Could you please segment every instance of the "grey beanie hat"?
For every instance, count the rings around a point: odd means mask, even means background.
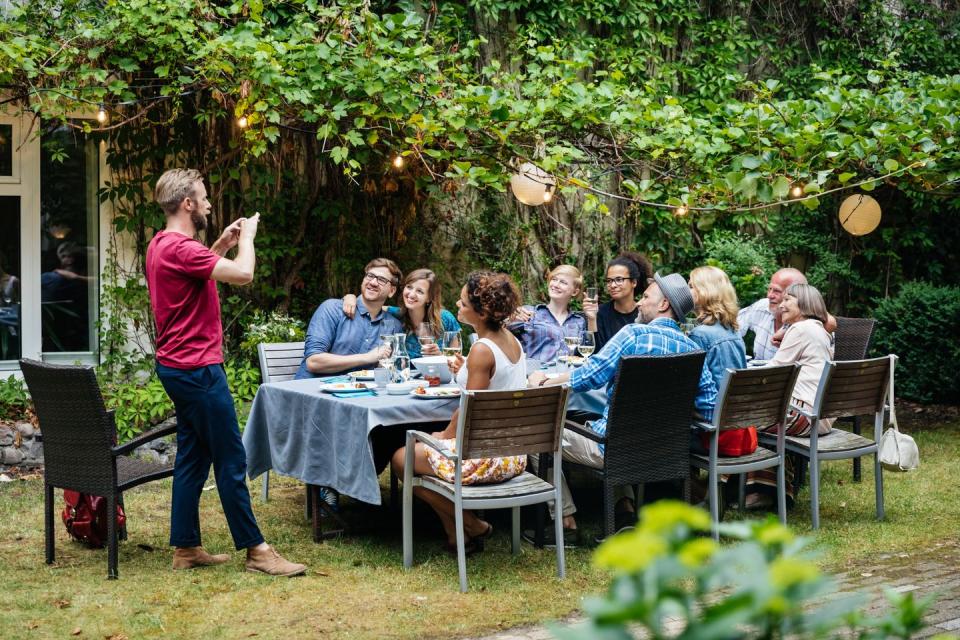
[[[680,323],[694,309],[694,303],[691,292],[686,281],[682,275],[675,273],[663,276],[657,273],[654,276],[654,280],[669,303],[675,315]]]

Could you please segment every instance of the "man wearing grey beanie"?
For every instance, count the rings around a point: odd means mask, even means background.
[[[574,392],[606,387],[607,391],[607,403],[601,418],[584,425],[600,435],[605,435],[609,405],[614,385],[607,384],[614,379],[621,358],[630,355],[660,355],[685,353],[700,350],[699,346],[683,334],[679,324],[694,307],[694,302],[685,278],[678,274],[661,275],[657,272],[640,299],[637,323],[625,326],[596,354],[586,359],[582,367],[550,379],[542,372],[535,372],[527,379],[530,386],[569,383]],[[565,429],[563,436],[564,444],[563,457],[567,460],[596,468],[603,467],[604,446],[574,432]],[[704,367],[701,373],[694,409],[706,420],[711,420],[717,397],[717,387],[709,368]],[[576,531],[575,508],[568,488],[564,479],[563,493],[564,501],[562,510],[564,528],[571,532]],[[616,493],[618,510],[633,515],[634,509],[631,487],[623,487]]]

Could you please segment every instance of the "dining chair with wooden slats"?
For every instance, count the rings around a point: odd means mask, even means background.
[[[304,342],[276,343],[259,343],[257,347],[262,383],[280,382],[293,379],[304,356]],[[263,474],[262,499],[265,503],[269,497],[269,470]],[[310,518],[310,501],[308,493],[306,516]]]
[[[456,440],[456,453],[446,449],[443,444],[424,432],[407,431],[403,486],[403,565],[409,569],[413,561],[413,489],[418,486],[442,495],[455,504],[455,514],[458,566],[461,592],[467,591],[465,540],[462,510],[512,508],[512,550],[515,555],[520,552],[520,507],[555,500],[558,505],[562,504],[561,483],[561,464],[554,465],[552,485],[528,471],[501,483],[462,485],[462,462],[469,459],[552,453],[558,461],[561,455],[563,427],[569,393],[568,385],[505,391],[466,391],[461,395]],[[455,464],[455,482],[449,483],[435,476],[413,475],[416,442],[421,442],[439,452]],[[565,577],[564,545],[557,544],[558,577]],[[563,539],[562,520],[558,517],[555,522],[556,539]]]
[[[867,357],[877,322],[874,318],[857,318],[836,316],[837,325],[834,335],[834,359],[838,361],[861,360]],[[861,435],[862,416],[855,416],[844,420],[852,423],[853,434]],[[853,480],[858,483],[861,479],[861,463],[860,458],[853,458]]]
[[[897,356],[891,354],[880,358],[850,361],[830,361],[825,366],[812,407],[805,409],[792,407],[807,416],[811,424],[811,435],[807,437],[787,436],[785,445],[786,450],[809,460],[812,527],[819,528],[820,461],[825,460],[847,459],[874,455],[875,495],[877,519],[882,521],[884,514],[882,467],[879,458],[879,445],[888,398],[891,369],[895,367]],[[817,435],[820,420],[874,414],[874,432],[872,440],[856,434],[837,429],[823,435]],[[761,441],[768,446],[773,442],[769,434],[761,434]]]
[[[691,465],[708,471],[708,495],[714,538],[719,539],[720,498],[719,491],[720,474],[741,474],[771,468],[777,468],[777,496],[778,512],[781,523],[786,523],[785,472],[785,438],[782,427],[773,438],[773,450],[758,447],[752,454],[734,457],[719,456],[719,433],[728,429],[750,427],[761,428],[768,425],[785,423],[792,393],[800,368],[796,363],[776,366],[755,367],[743,369],[727,369],[721,382],[712,422],[695,422],[693,426],[710,434],[710,446],[708,455],[691,454]]]

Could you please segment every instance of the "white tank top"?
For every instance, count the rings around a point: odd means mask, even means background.
[[[525,355],[520,344],[520,356],[516,363],[511,362],[506,354],[491,339],[483,338],[478,340],[476,344],[483,343],[492,351],[495,359],[495,371],[487,390],[509,390],[527,388],[527,381]],[[461,388],[466,388],[468,376],[469,357],[458,373],[456,381]]]

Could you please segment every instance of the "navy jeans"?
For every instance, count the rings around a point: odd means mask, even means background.
[[[264,541],[252,511],[249,492],[246,483],[246,455],[242,443],[234,406],[223,368],[220,364],[193,369],[174,369],[158,363],[156,369],[163,386],[175,405],[178,424],[177,435],[177,451],[173,480],[170,545],[180,547],[200,546],[199,500],[212,463],[219,496],[237,550],[258,545]]]

